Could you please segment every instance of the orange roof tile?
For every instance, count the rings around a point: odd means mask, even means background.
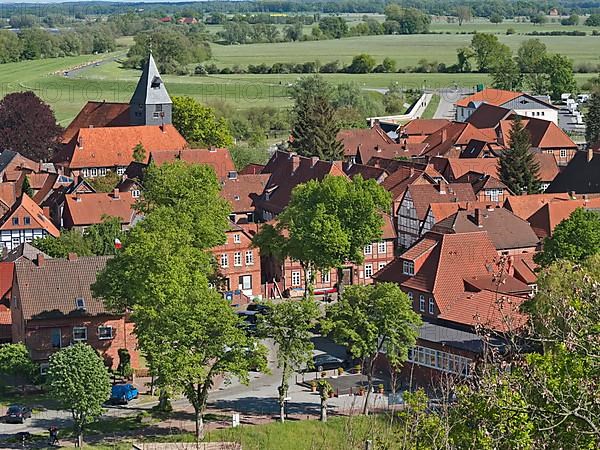
[[[22,194],[20,201],[14,205],[12,209],[7,213],[0,228],[2,230],[33,229],[42,229],[52,236],[57,237],[61,234],[59,231],[49,218],[44,215],[42,209],[26,194]],[[12,218],[16,216],[22,216],[24,212],[30,219],[30,224],[25,224],[24,220],[19,220],[19,225],[13,225]]]
[[[506,199],[503,207],[508,209],[522,219],[527,220],[538,210],[548,203],[558,201],[565,201],[570,199],[569,193],[558,193],[556,194],[537,194],[517,196],[512,196]]]
[[[175,160],[180,160],[190,164],[203,164],[211,166],[215,171],[218,179],[225,179],[230,172],[236,172],[235,165],[227,148],[212,148],[210,149],[194,149],[172,150],[164,150],[154,151],[151,153],[150,160],[159,166],[167,162],[171,162]]]
[[[185,140],[172,125],[168,124],[163,126],[140,126],[93,128],[83,128],[79,130],[63,151],[56,158],[56,162],[65,163],[71,169],[78,169],[92,167],[113,167],[117,166],[126,167],[133,161],[133,148],[140,143],[144,146],[146,153],[146,162],[150,154],[159,150],[173,149],[178,150],[184,149],[187,145]]]
[[[450,121],[446,119],[426,119],[418,118],[410,121],[404,125],[400,127],[399,134],[409,136],[427,136],[432,134],[450,123]]]
[[[395,144],[394,140],[387,135],[383,129],[378,125],[372,126],[374,127],[362,129],[345,129],[339,131],[336,138],[344,145],[344,156],[353,156],[357,154],[359,148],[374,148],[378,145]]]
[[[99,102],[88,101],[77,115],[65,130],[63,134],[62,143],[69,143],[81,128],[100,127],[107,127],[116,126],[123,127],[129,125],[129,113],[130,105],[127,103],[121,103]]]
[[[122,224],[131,224],[135,215],[134,206],[136,199],[132,197],[131,192],[120,192],[116,199],[113,193],[97,193],[75,194],[69,194],[65,196],[65,216],[70,218],[73,226],[87,226],[101,223],[105,216],[116,217],[120,218]]]
[[[239,175],[234,179],[225,179],[221,191],[221,196],[230,203],[232,212],[248,212],[254,210],[254,200],[262,194],[270,176],[269,174],[250,174],[248,175]]]
[[[443,189],[440,185],[420,184],[413,184],[408,186],[407,191],[410,195],[416,210],[417,217],[421,220],[425,220],[430,205],[433,203],[456,202],[474,202],[476,199],[472,186],[468,183],[443,183]]]
[[[468,107],[470,103],[479,103],[484,102],[496,106],[500,106],[522,95],[524,93],[488,88],[457,101],[455,106]]]
[[[595,198],[570,200],[551,202],[544,205],[528,218],[528,220],[537,235],[541,238],[551,236],[555,227],[564,220],[569,218],[572,212],[579,208],[592,208],[596,209],[600,208],[600,198]]]
[[[0,300],[2,299],[11,291],[12,287],[14,268],[14,262],[8,262],[0,261]]]

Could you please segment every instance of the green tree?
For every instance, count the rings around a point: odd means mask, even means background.
[[[300,79],[294,86],[292,93],[295,103],[293,111],[292,138],[290,145],[292,150],[303,156],[317,156],[323,160],[340,160],[343,156],[343,145],[337,139],[339,127],[335,119],[335,110],[332,104],[332,88],[319,74]]]
[[[588,110],[586,116],[586,141],[591,145],[596,143],[600,143],[600,89],[597,88],[590,97],[587,104]]]
[[[501,153],[499,160],[499,172],[500,178],[507,186],[511,191],[517,195],[539,193],[541,186],[539,175],[539,164],[534,160],[534,155],[530,150],[530,136],[529,131],[525,129],[520,116],[515,116],[509,136],[509,148]]]
[[[25,194],[31,198],[33,198],[34,194],[34,192],[31,186],[29,181],[29,177],[25,174],[22,184],[21,193]]]
[[[515,91],[521,91],[523,84],[523,76],[517,63],[512,57],[506,57],[496,62],[491,68],[490,75],[493,81],[492,82],[494,88]]]
[[[355,73],[359,74],[370,73],[374,68],[376,63],[373,57],[365,53],[363,53],[354,57],[351,64],[345,69],[349,73]]]
[[[464,47],[457,50],[457,60],[458,58],[457,68],[459,72],[472,72],[472,67],[471,60],[475,55],[474,51],[469,47]]]
[[[101,415],[103,410],[102,405],[109,398],[111,386],[109,373],[102,359],[90,345],[78,343],[72,346],[67,347],[54,354],[50,358],[48,373],[48,384],[53,398],[59,401],[63,407],[71,412],[75,427],[79,447],[83,447],[83,434],[85,425]]]
[[[49,236],[42,238],[35,239],[32,243],[32,245],[44,253],[54,258],[66,258],[69,253],[75,253],[80,256],[93,256],[89,243],[80,231],[74,230],[62,230],[60,236],[56,238]]]
[[[345,36],[348,32],[348,26],[346,22],[342,17],[336,16],[328,16],[323,18],[319,21],[318,26],[322,33],[330,38],[339,39]]]
[[[586,26],[599,27],[600,27],[600,14],[590,14],[584,23]]]
[[[298,302],[292,301],[271,305],[267,313],[258,324],[258,330],[261,335],[271,337],[277,346],[277,353],[278,367],[282,370],[281,381],[278,391],[278,398],[280,409],[280,421],[285,422],[285,400],[288,395],[289,383],[289,378],[294,372],[312,364],[312,358],[314,346],[311,340],[312,334],[310,330],[320,313],[316,303],[311,299],[304,299]]]
[[[122,240],[124,236],[124,232],[122,231],[121,220],[119,217],[112,217],[104,215],[100,224],[95,224],[89,227],[84,233],[84,239],[87,243],[93,255],[112,255],[116,253],[115,243],[117,239]]]
[[[31,359],[29,352],[23,343],[17,343],[15,344],[4,344],[0,346],[0,374],[11,377],[16,377],[21,383],[23,389],[23,384],[37,380],[36,379],[39,368]]]
[[[471,48],[477,61],[479,72],[489,72],[496,62],[500,60],[503,60],[511,56],[511,52],[509,47],[499,42],[498,37],[495,35],[484,33],[475,33],[471,41]]]
[[[501,14],[497,13],[492,13],[494,14],[491,14],[489,19],[490,21],[490,23],[497,24],[502,23],[504,19],[504,18]]]
[[[112,192],[119,183],[121,181],[121,177],[114,171],[109,171],[106,175],[89,179],[87,180],[94,190],[97,192],[109,193]]]
[[[545,73],[545,67],[544,62],[547,56],[547,48],[545,44],[538,39],[529,39],[522,42],[517,52],[517,62],[524,77],[525,84],[536,93],[543,93],[547,91],[547,86],[548,82]]]
[[[144,147],[141,142],[134,146],[132,156],[134,161],[139,162],[145,162],[146,160],[146,151]]]
[[[324,333],[332,337],[337,343],[347,346],[352,356],[361,359],[368,379],[368,386],[363,410],[363,414],[368,414],[369,400],[373,385],[373,377],[377,358],[384,349],[391,366],[396,368],[407,359],[409,349],[415,345],[421,320],[418,314],[413,311],[412,304],[407,295],[394,283],[378,283],[373,285],[349,286],[340,300],[328,308],[322,325]]]
[[[190,97],[173,97],[173,125],[190,144],[208,146],[226,147],[233,144],[233,139],[227,121],[223,118],[217,118],[213,109],[203,105]]]
[[[543,245],[543,251],[536,255],[536,262],[544,267],[546,267],[559,260],[567,260],[575,262],[582,262],[590,256],[600,252],[600,215],[596,212],[578,208],[571,214],[569,218],[564,220],[556,226],[551,236],[545,238]]]
[[[574,93],[577,89],[577,85],[574,77],[572,61],[568,57],[558,54],[554,54],[546,57],[543,62],[545,69],[545,73],[548,80],[548,91],[553,99],[560,99],[563,93]]]
[[[365,180],[358,176],[351,181],[345,177],[335,176],[327,176],[321,181],[312,180],[295,188],[288,206],[278,218],[276,227],[267,226],[262,228],[255,238],[255,243],[261,250],[261,254],[271,254],[281,261],[286,257],[299,261],[303,268],[305,281],[305,296],[309,296],[316,272],[334,268],[338,268],[338,291],[343,292],[343,265],[350,263],[361,264],[364,257],[364,246],[381,238],[383,222],[382,214],[386,214],[390,205],[390,194],[373,180]]]
[[[322,379],[317,382],[317,389],[319,393],[321,405],[320,408],[320,421],[325,422],[327,421],[327,402],[332,394],[334,393],[334,390],[330,383],[326,380]]]

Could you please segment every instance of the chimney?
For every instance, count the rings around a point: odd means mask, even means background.
[[[43,209],[43,214],[46,218],[50,218],[50,208],[48,206],[44,206]]]
[[[113,199],[118,200],[120,197],[119,189],[118,188],[114,188],[113,191],[113,195],[112,193]]]
[[[379,145],[376,145],[375,148],[376,152],[379,153],[381,152],[381,149]]]
[[[38,267],[42,267],[44,264],[44,256],[42,253],[38,253],[36,257],[36,264]]]
[[[83,149],[84,145],[84,140],[82,136],[79,136],[77,142],[77,146],[80,148],[78,149]]]
[[[591,162],[592,158],[593,160],[594,154],[593,150],[590,146],[587,151],[587,162]]]
[[[73,252],[69,252],[67,258],[70,261],[74,261],[78,259],[78,255],[77,254]]]
[[[79,191],[76,191],[75,194],[75,201],[77,202],[81,202],[81,195]]]
[[[414,175],[415,171],[413,166],[411,166],[410,169],[410,177],[412,177]]]
[[[402,149],[405,151],[407,151],[407,141],[408,140],[404,139],[402,141]]]
[[[495,209],[493,205],[489,204],[491,205],[486,205],[487,212],[488,211],[494,211],[494,209]]]
[[[475,224],[480,228],[484,227],[483,226],[482,219],[482,214],[480,208],[476,208],[474,214]]]
[[[163,124],[159,125],[159,126],[162,133],[165,133],[165,129],[164,124]]]
[[[447,183],[443,180],[439,182],[439,193],[442,194],[446,194],[448,187]]]
[[[216,152],[216,147],[214,146],[209,146],[209,152]]]
[[[313,168],[319,160],[320,159],[316,156],[312,156],[311,159],[311,168]]]
[[[300,162],[300,157],[296,154],[291,154],[292,164],[292,172],[294,173],[299,168]]]
[[[447,130],[444,126],[444,128],[442,128],[441,137],[441,141],[442,143],[446,141],[447,139]]]
[[[570,199],[572,200],[576,200],[576,195],[575,191],[569,191],[568,194]]]

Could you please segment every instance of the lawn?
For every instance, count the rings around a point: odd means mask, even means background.
[[[431,100],[427,106],[427,107],[423,113],[422,118],[425,119],[432,119],[439,105],[440,101],[440,96],[438,95],[433,95]]]
[[[399,448],[400,442],[397,435],[390,428],[389,421],[382,416],[374,416],[368,417],[359,416],[355,417],[333,417],[326,424],[315,420],[289,421],[284,424],[275,423],[218,430],[207,434],[205,441],[213,442],[222,441],[241,443],[244,450],[310,450],[314,449],[325,450],[361,450],[365,448],[365,440],[370,439],[376,442],[380,442],[381,448]],[[148,438],[147,442],[194,442],[194,436],[188,433],[156,438]],[[111,449],[118,450],[131,448],[131,444],[121,443],[115,446],[104,443],[99,443],[88,447],[98,450]]]
[[[234,45],[229,46],[212,44],[213,57],[211,61],[220,66],[246,65],[264,63],[270,65],[277,62],[302,62],[318,60],[322,63],[338,60],[343,63],[349,63],[353,57],[361,53],[369,53],[379,62],[385,57],[390,57],[396,60],[399,67],[415,66],[422,59],[440,62],[450,65],[456,63],[456,50],[461,47],[468,46],[472,38],[470,34],[428,34],[422,35],[367,36],[330,40],[285,43]],[[546,44],[550,52],[565,54],[577,63],[588,62],[600,63],[600,36],[538,36],[540,40]],[[515,52],[522,42],[534,36],[516,34],[508,36],[504,34],[499,37],[500,41],[508,45]],[[539,30],[546,30],[542,26]]]

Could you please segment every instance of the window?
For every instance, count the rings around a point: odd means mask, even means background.
[[[119,175],[123,175],[125,173],[126,169],[126,167],[117,167],[116,172]]]
[[[96,168],[91,168],[93,169],[89,169],[88,171],[91,177],[96,177],[98,174],[98,172]]]
[[[158,119],[160,117],[160,113],[156,112],[153,113],[153,118],[156,119]]]
[[[559,155],[560,153],[560,158],[566,158],[567,156],[567,150],[565,149],[560,149]]]
[[[62,340],[61,329],[59,328],[53,328],[51,331],[51,344],[53,348],[61,348],[62,346]]]
[[[87,328],[85,327],[73,327],[73,340],[76,341],[83,341],[87,340]]]
[[[101,340],[105,340],[112,339],[113,337],[113,328],[110,326],[99,326],[98,329],[98,339]]]
[[[162,104],[159,104],[155,105],[155,111],[158,112],[162,112],[163,110],[163,106]]]
[[[372,244],[369,244],[364,247],[364,254],[367,255],[371,255],[372,253]]]
[[[131,194],[133,198],[139,198],[141,194],[141,191],[137,189],[135,189],[131,191]]]
[[[254,258],[252,249],[245,252],[245,264],[248,265],[253,265],[254,263]]]
[[[241,235],[239,234],[234,234],[234,238],[233,239],[234,243],[241,243]]]
[[[242,259],[241,252],[235,252],[234,255],[234,266],[242,266]]]
[[[49,367],[49,363],[41,363],[40,366],[40,375],[44,376],[47,375]]]
[[[387,250],[387,246],[385,241],[382,241],[378,243],[378,253],[381,254],[385,254]]]
[[[76,309],[81,310],[85,310],[85,301],[83,298],[79,297],[80,298],[76,298],[75,302],[76,306]]]
[[[220,260],[220,264],[222,268],[226,268],[229,266],[228,259],[228,255],[226,254],[221,254]]]
[[[19,218],[17,217],[13,217],[12,222],[13,225],[19,225]]]
[[[378,265],[378,270],[379,270],[383,269],[386,265],[386,263],[384,262],[379,262]]]
[[[321,273],[321,282],[324,283],[330,283],[330,271],[326,271]]]
[[[364,274],[365,278],[371,278],[373,274],[373,268],[372,264],[366,264],[364,268]]]
[[[419,294],[419,310],[422,312],[426,311],[425,310],[425,296],[421,294],[420,296]]]
[[[29,216],[25,216],[24,219],[24,224],[26,225],[30,225],[31,221],[31,218]]]
[[[429,314],[434,314],[434,302],[433,298],[429,298],[428,310]]]
[[[414,262],[410,261],[403,261],[403,273],[409,275],[414,275]]]
[[[407,295],[411,303],[412,304],[414,296],[413,292],[411,292],[409,291]]]
[[[239,277],[239,283],[240,289],[244,290],[248,290],[252,289],[252,277],[249,275],[244,275]]]
[[[298,271],[294,271],[291,275],[291,280],[292,286],[300,286],[300,272]]]
[[[491,201],[498,202],[502,194],[502,189],[487,189],[486,192],[487,196],[489,197]]]

